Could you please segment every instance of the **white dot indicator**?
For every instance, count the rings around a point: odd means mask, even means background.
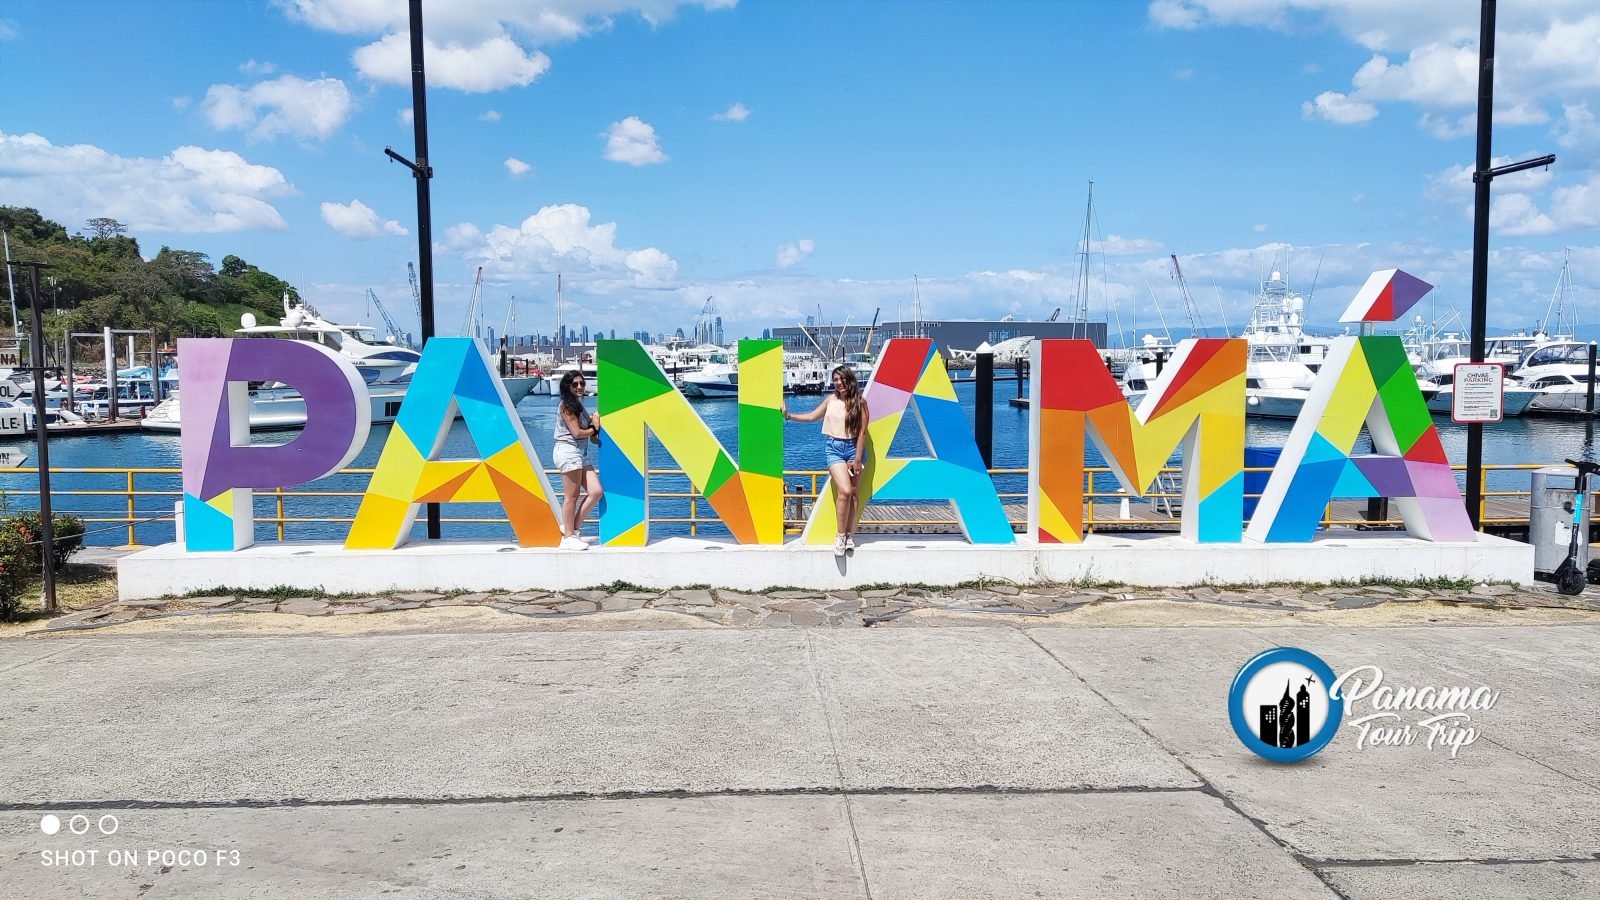
[[[60,830],[62,822],[55,814],[46,814],[40,821],[40,827],[42,832],[47,835],[54,835]]]

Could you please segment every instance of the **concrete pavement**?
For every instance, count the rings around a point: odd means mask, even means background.
[[[1024,623],[965,628],[783,629],[261,637],[96,633],[1,641],[0,896],[797,897],[1582,897],[1600,896],[1600,742],[1591,727],[1600,680],[1600,624],[1420,627],[1065,627]],[[1294,766],[1267,763],[1246,752],[1230,731],[1224,698],[1238,666],[1261,649],[1302,645],[1341,670],[1371,662],[1395,685],[1488,685],[1502,694],[1493,709],[1473,714],[1482,737],[1455,757],[1419,746],[1358,749],[1348,726],[1323,753]],[[52,836],[39,827],[46,814],[64,823]]]

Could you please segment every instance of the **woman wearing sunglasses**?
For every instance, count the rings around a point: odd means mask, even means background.
[[[586,550],[590,545],[579,536],[581,524],[602,497],[603,492],[595,465],[589,460],[589,446],[599,443],[600,419],[598,413],[592,415],[582,406],[587,382],[579,371],[570,371],[563,376],[559,386],[560,403],[554,429],[554,444],[552,460],[563,479],[562,539],[560,545],[563,549]],[[583,495],[581,505],[579,501],[580,491]]]

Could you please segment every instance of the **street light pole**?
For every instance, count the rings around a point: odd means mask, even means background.
[[[30,368],[33,379],[33,402],[38,459],[39,501],[41,525],[41,563],[45,610],[53,613],[57,608],[54,562],[54,534],[51,498],[47,416],[44,385],[45,370],[43,365],[42,304],[39,287],[39,269],[49,267],[43,263],[8,262],[8,275],[11,268],[20,266],[30,268],[32,289],[31,300]]]
[[[1486,341],[1488,238],[1492,179],[1501,175],[1553,164],[1557,157],[1549,155],[1499,167],[1492,167],[1492,125],[1496,0],[1481,0],[1476,163],[1473,178],[1475,189],[1470,327],[1470,361],[1476,363],[1483,362]],[[1467,444],[1466,503],[1470,520],[1476,531],[1480,526],[1483,483],[1482,462],[1483,423],[1474,422],[1468,425]]]
[[[409,23],[412,78],[415,161],[408,160],[389,147],[385,147],[385,154],[408,167],[416,180],[418,219],[418,249],[420,324],[423,347],[435,332],[434,305],[434,279],[432,269],[430,180],[433,174],[429,159],[426,113],[423,28],[421,0],[409,0]],[[428,503],[426,507],[428,538],[436,540],[441,536],[439,503]]]

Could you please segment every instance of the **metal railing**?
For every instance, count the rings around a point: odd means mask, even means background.
[[[73,514],[85,522],[87,543],[139,546],[173,540],[175,532],[174,504],[181,498],[181,472],[176,468],[52,468],[52,499],[57,514]],[[258,541],[341,537],[354,516],[374,469],[349,468],[303,488],[257,491],[254,498]],[[1108,467],[1085,467],[1085,527],[1090,531],[1169,530],[1176,528],[1183,508],[1180,469],[1164,469],[1156,490],[1140,495],[1125,493]],[[727,533],[711,505],[679,469],[650,469],[647,484],[652,507],[651,524],[657,533]],[[1539,464],[1485,465],[1479,519],[1485,527],[1517,529],[1527,523],[1531,473]],[[943,528],[956,525],[946,502],[868,505],[873,512],[864,523],[876,530]],[[829,475],[823,470],[791,470],[784,473],[785,530],[791,534],[801,530]],[[498,508],[489,504],[446,504],[442,521],[458,527],[456,536],[509,535],[509,522]],[[0,469],[0,513],[38,508],[37,468]],[[1323,527],[1398,528],[1402,523],[1397,514],[1368,518],[1362,501],[1335,501],[1325,509]],[[1017,514],[1026,501],[1027,469],[998,467],[989,473],[1016,529],[1024,527]],[[559,497],[562,481],[552,469],[546,474]],[[1246,468],[1244,472],[1263,476],[1270,468]]]

